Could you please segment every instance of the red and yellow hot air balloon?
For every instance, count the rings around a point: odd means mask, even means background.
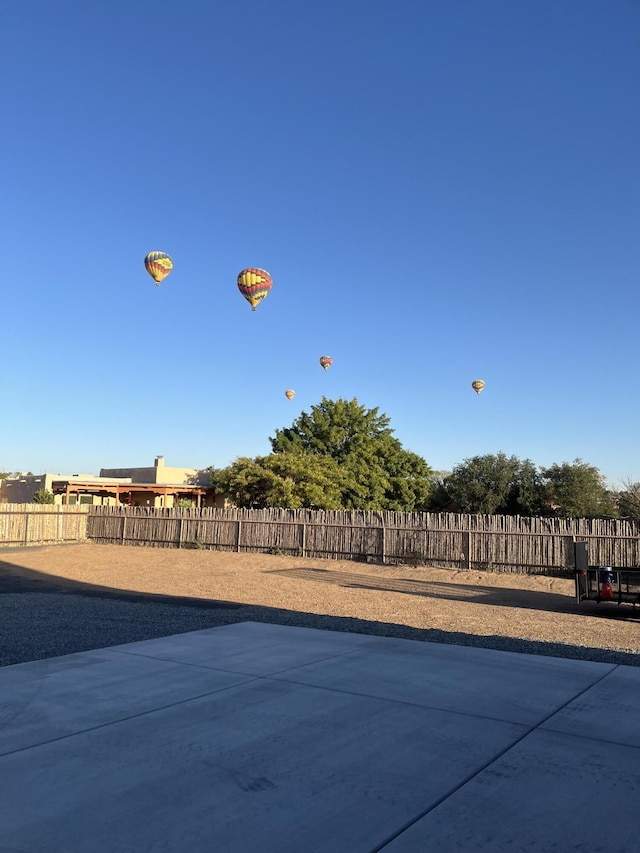
[[[333,361],[332,357],[324,355],[320,357],[319,362],[322,368],[326,371],[332,365]]]
[[[285,391],[285,395],[289,401],[293,399],[295,395],[295,391],[290,389],[289,389]]]
[[[259,268],[247,268],[240,272],[237,279],[238,288],[246,300],[250,303],[252,310],[256,310],[257,305],[268,295],[272,287],[272,279],[270,274],[266,270]]]
[[[471,386],[477,394],[480,394],[485,387],[485,382],[480,379],[472,381]]]
[[[170,274],[173,268],[173,262],[169,255],[160,251],[154,251],[147,254],[144,261],[145,267],[156,283],[158,285]]]

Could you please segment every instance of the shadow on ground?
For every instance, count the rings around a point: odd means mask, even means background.
[[[580,605],[575,599],[566,595],[542,590],[529,590],[469,584],[455,584],[439,581],[425,581],[410,579],[386,578],[320,568],[301,567],[301,568],[273,570],[273,573],[288,576],[300,580],[331,584],[349,588],[370,589],[430,598],[456,600],[495,606],[503,606],[568,613],[584,613],[584,605]],[[632,610],[625,610],[623,616],[629,616]]]
[[[233,602],[142,593],[94,585],[37,572],[0,559],[0,666],[8,665],[246,621],[252,621],[485,648],[507,651],[640,666],[640,654],[582,646],[526,640],[496,635],[480,636],[460,632],[415,628],[400,624],[318,614]],[[518,600],[518,591],[478,586],[464,587],[444,583],[386,580],[382,586],[379,578],[340,572],[326,572],[336,579],[328,582],[435,597],[443,596],[506,606],[526,606]],[[540,609],[558,610],[558,603],[568,606],[566,597],[544,592],[528,594],[540,597]],[[320,580],[316,569],[302,568],[284,571],[302,580]],[[585,614],[594,615],[593,606],[588,602]],[[512,593],[517,593],[512,601],[507,600]]]

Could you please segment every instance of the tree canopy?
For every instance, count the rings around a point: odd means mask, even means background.
[[[597,468],[577,459],[572,463],[555,464],[538,470],[531,460],[521,460],[514,456],[507,457],[503,452],[472,457],[455,466],[451,473],[443,475],[435,480],[430,504],[432,509],[442,509],[452,502],[464,512],[493,514],[556,515],[568,517],[608,517],[617,515],[616,502],[606,486],[605,479]],[[626,496],[619,495],[618,500],[630,510],[639,508],[634,502],[634,490],[630,488]]]
[[[499,453],[469,457],[448,472],[434,472],[422,457],[404,448],[394,434],[389,417],[377,408],[367,408],[354,400],[321,398],[320,403],[301,413],[288,428],[277,429],[270,439],[272,454],[252,458],[240,457],[225,469],[210,469],[212,484],[238,506],[250,508],[279,507],[325,509],[359,509],[413,511],[458,509],[465,513],[519,515],[560,515],[570,517],[605,517],[618,515],[618,503],[623,514],[640,517],[640,484],[628,483],[626,491],[611,495],[599,470],[579,459],[538,469],[531,460]]]
[[[617,515],[617,510],[611,495],[606,486],[605,479],[597,467],[588,464],[578,458],[572,463],[565,462],[542,469],[546,503],[556,514],[568,517],[597,517]]]
[[[631,518],[640,519],[640,482],[634,482],[629,479],[623,481],[624,489],[617,494],[618,507],[619,515],[624,518]]]
[[[344,477],[340,467],[330,458],[322,458],[299,452],[264,455],[255,458],[239,457],[226,469],[210,469],[212,483],[216,489],[231,499],[237,506],[256,509],[270,507],[325,509],[342,509],[341,499]]]
[[[320,403],[298,417],[289,428],[278,429],[270,440],[273,453],[255,458],[240,457],[226,469],[211,469],[211,483],[239,506],[258,508],[270,506],[327,509],[386,509],[412,511],[427,508],[431,469],[423,458],[405,449],[393,434],[388,417],[377,409],[368,409],[354,400],[340,399],[333,401],[323,397]]]
[[[534,464],[529,460],[521,460],[515,456],[507,457],[503,452],[495,454],[480,455],[469,458],[454,467],[451,473],[443,476],[435,497],[443,504],[445,497],[457,504],[463,512],[473,513],[534,515],[540,513],[542,496],[540,476]]]
[[[299,416],[289,428],[278,430],[270,440],[274,453],[278,455],[299,452],[321,458],[329,458],[338,464],[345,478],[342,484],[342,507],[346,509],[384,509],[412,511],[426,508],[432,470],[422,457],[405,449],[393,433],[388,415],[380,413],[378,408],[367,409],[354,398],[350,401],[341,398],[335,401],[322,397],[321,402]]]

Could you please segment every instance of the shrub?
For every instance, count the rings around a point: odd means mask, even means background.
[[[32,502],[36,504],[54,504],[54,497],[53,493],[46,489],[42,488],[37,490],[33,495]]]

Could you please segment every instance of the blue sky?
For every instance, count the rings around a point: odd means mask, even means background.
[[[237,0],[225,2],[15,0],[0,12],[3,139],[1,174],[3,409],[0,421],[0,469],[98,474],[99,468],[148,465],[161,453],[169,465],[203,467],[270,452],[269,437],[326,396],[352,399],[388,414],[398,440],[442,471],[473,455],[503,451],[544,466],[581,457],[612,481],[640,480],[638,368],[640,225],[640,5],[634,0],[332,0]],[[270,270],[274,289],[254,313],[236,288],[237,273],[252,265]],[[142,262],[151,249],[170,253],[175,271],[157,288]],[[335,359],[327,373],[317,363],[324,353]],[[487,383],[478,397],[469,384],[478,377]]]

